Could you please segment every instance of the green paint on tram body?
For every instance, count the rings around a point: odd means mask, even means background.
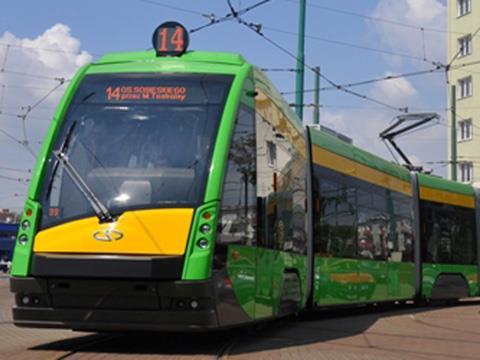
[[[410,182],[410,172],[403,167],[383,159],[375,155],[363,150],[322,131],[314,131],[311,132],[312,144],[335,153],[346,158],[387,174],[394,176],[402,180]]]
[[[477,266],[473,265],[447,264],[440,264],[422,263],[422,295],[426,298],[430,298],[432,295],[432,291],[435,283],[439,276],[443,274],[454,274],[463,277],[468,287],[469,296],[478,296],[480,292],[477,280]]]
[[[211,279],[218,222],[220,217],[223,183],[227,169],[229,152],[239,106],[243,104],[255,110],[255,85],[259,87],[288,119],[293,128],[302,129],[301,123],[265,75],[248,63],[239,54],[199,52],[188,52],[180,57],[158,58],[153,51],[107,54],[95,63],[82,67],[71,81],[57,108],[38,158],[29,189],[22,221],[27,220],[32,224],[27,230],[20,230],[17,239],[25,235],[29,239],[24,245],[17,243],[14,253],[12,275],[18,277],[28,277],[33,248],[33,241],[42,213],[39,197],[49,158],[64,117],[79,85],[85,76],[93,74],[156,73],[212,74],[233,75],[233,80],[225,104],[216,136],[202,205],[195,209],[186,246],[181,280],[190,281]],[[314,256],[312,301],[318,306],[335,305],[413,299],[415,295],[415,266],[413,261],[402,261],[386,251],[381,260],[361,259],[356,250],[351,259],[332,256]],[[232,244],[227,247],[226,269],[231,286],[241,308],[252,319],[261,319],[276,316],[280,311],[284,291],[293,291],[285,288],[286,275],[298,279],[299,287],[299,309],[305,308],[307,300],[307,256],[302,253],[251,246]],[[320,131],[311,131],[312,144],[351,160],[407,182],[411,182],[411,174],[404,168],[394,164]],[[477,265],[423,264],[423,296],[431,297],[433,285],[440,274],[459,274],[466,279],[471,297],[478,294]],[[472,187],[419,173],[419,185],[474,197],[474,191]],[[390,208],[384,211],[393,218],[393,204],[390,198]],[[201,225],[208,225],[211,229],[207,234],[200,231]],[[197,245],[200,240],[206,240],[208,245],[204,248]],[[356,228],[353,233],[353,240],[357,242],[358,233]],[[393,221],[384,221],[394,228]],[[412,198],[405,197],[404,202]],[[31,213],[28,217],[26,209]]]
[[[473,197],[475,194],[473,187],[469,185],[457,182],[451,181],[435,176],[420,173],[418,175],[419,183],[420,185],[439,190],[442,190],[456,194],[459,194]]]

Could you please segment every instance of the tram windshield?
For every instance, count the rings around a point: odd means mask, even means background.
[[[50,157],[41,195],[43,212],[41,228],[47,227],[74,219],[97,215],[88,192],[112,214],[117,215],[130,209],[177,207],[194,207],[202,201],[216,133],[228,91],[232,80],[232,76],[208,75],[115,74],[115,75],[87,75],[75,95],[61,127]],[[72,178],[72,170],[79,175],[80,179]]]

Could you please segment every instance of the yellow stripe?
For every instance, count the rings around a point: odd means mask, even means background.
[[[99,224],[98,219],[95,217],[74,221],[56,226],[39,232],[36,236],[34,242],[34,252],[76,253],[115,254],[162,255],[184,255],[194,209],[156,209],[154,210],[130,211],[123,213],[115,223],[109,223]],[[104,241],[95,239],[94,234],[105,237],[107,230],[111,235],[111,241]],[[119,239],[114,239],[119,236],[120,232],[123,236]]]
[[[469,196],[460,194],[457,194],[441,190],[439,190],[427,187],[421,186],[420,189],[420,199],[425,200],[459,206],[471,208],[475,208],[475,201],[474,197]]]
[[[412,196],[411,184],[408,182],[374,169],[324,149],[314,145],[312,151],[313,162],[322,166],[376,185],[392,190],[406,194],[408,196]]]

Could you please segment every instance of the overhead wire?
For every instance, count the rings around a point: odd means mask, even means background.
[[[210,22],[196,28],[190,30],[190,33],[194,33],[214,25],[227,21],[234,19],[249,12],[254,9],[267,3],[272,0],[262,0],[252,5],[245,8],[239,10],[235,10],[228,0],[227,1],[231,12],[222,17],[217,17],[212,13],[213,17],[210,18]]]
[[[351,83],[341,84],[340,87],[347,88],[359,86],[385,81],[417,76],[429,74],[437,72],[443,71],[443,67],[437,66],[435,68],[424,70],[417,71],[395,75],[388,75],[383,77],[379,77],[367,80],[360,81]],[[326,87],[322,87],[318,90],[321,91],[338,90],[337,86],[330,86]],[[287,91],[279,93],[282,95],[286,95],[295,94],[299,91]],[[305,89],[304,91],[305,93],[312,92],[316,91],[316,89]]]
[[[202,12],[194,10],[168,4],[159,1],[147,0],[138,0],[141,2],[150,4],[179,11],[186,13],[199,15],[202,16],[207,16],[209,15]]]
[[[17,118],[21,119],[22,123],[22,129],[23,139],[21,140],[8,132],[0,128],[0,132],[16,143],[22,145],[26,149],[28,153],[34,157],[37,157],[30,145],[27,132],[26,120],[31,111],[33,110],[43,102],[55,91],[67,81],[65,78],[54,77],[53,80],[60,82],[55,87],[51,89],[43,96],[32,105],[28,105],[22,108],[25,112],[22,114],[16,114]],[[14,45],[7,44],[4,58],[0,72],[3,73],[11,73],[9,74],[28,76],[38,78],[51,80],[52,78],[40,75],[7,70],[6,67],[9,55],[9,48]],[[0,114],[7,116],[11,116],[11,114],[3,114],[3,102],[5,94],[5,84],[2,84],[2,89],[0,105]]]
[[[463,34],[465,33],[452,31],[438,28],[423,27],[409,23],[397,21],[395,20],[382,18],[377,16],[372,16],[359,13],[336,8],[334,8],[316,4],[308,3],[307,6],[314,8],[320,9],[326,11],[351,16],[363,18],[371,21],[384,23],[401,27],[408,28],[416,30],[423,30],[431,32],[456,34],[454,35]],[[294,3],[298,4],[298,0],[283,0],[286,2]]]
[[[25,178],[19,177],[18,178],[2,175],[0,175],[0,179],[11,181],[19,182],[20,183],[27,184],[30,180]]]
[[[462,54],[465,49],[464,46],[464,44],[462,43],[458,50],[451,59],[446,66],[446,71],[448,71],[452,65],[455,60]],[[480,32],[480,28],[479,26],[471,36],[473,38]]]
[[[334,40],[330,38],[324,38],[317,36],[309,35],[305,35],[305,39],[306,38],[316,41],[338,45],[357,49],[389,55],[398,57],[407,58],[411,60],[416,60],[421,62],[425,62],[434,63],[433,61],[426,60],[422,57],[410,54],[398,52],[366,46],[356,44],[337,40]],[[280,29],[274,27],[268,26],[263,25],[262,28],[268,30],[275,32],[286,34],[293,36],[298,36],[297,32]]]
[[[346,93],[364,100],[369,101],[390,109],[393,110],[405,113],[408,113],[408,108],[406,107],[403,108],[394,106],[379,100],[373,98],[363,94],[344,88],[340,85],[336,83],[331,80],[321,72],[319,72],[313,67],[309,65],[305,62],[300,60],[297,56],[268,37],[262,32],[262,25],[258,24],[249,23],[245,21],[237,14],[236,18],[239,24],[243,25],[261,37],[275,47],[295,60],[301,62],[303,66],[304,66],[314,73],[318,73],[318,75],[326,81],[332,86]],[[226,0],[232,10],[233,8],[231,5],[230,0]],[[233,9],[231,13],[235,12]]]
[[[297,69],[291,68],[260,68],[261,71],[268,72],[298,72]]]
[[[7,199],[15,197],[21,197],[26,196],[26,194],[14,193],[13,194],[0,196],[0,199]]]
[[[30,153],[34,154],[34,150],[30,148],[29,142],[30,144],[27,133],[26,120],[29,115],[34,109],[48,98],[53,93],[66,82],[64,78],[58,78],[59,84],[58,84],[39,99],[32,105],[28,105],[24,107],[25,113],[23,114],[19,114],[17,118],[20,118],[22,122],[23,140],[23,144],[27,149]]]
[[[60,78],[47,76],[42,75],[29,73],[25,72],[8,70],[4,70],[3,73],[7,73],[13,75],[27,77],[44,80],[58,81],[59,79]]]
[[[70,54],[79,55],[80,53],[81,52],[71,50],[67,50],[55,48],[49,48],[38,46],[31,46],[22,44],[18,44],[10,42],[8,43],[4,42],[0,42],[0,46],[3,46],[9,48],[15,48],[32,51],[40,51],[57,53]],[[101,55],[100,54],[89,52],[91,54],[97,56]]]
[[[27,173],[31,173],[33,171],[30,169],[23,169],[15,168],[0,166],[0,170],[4,170],[8,171],[17,172]]]

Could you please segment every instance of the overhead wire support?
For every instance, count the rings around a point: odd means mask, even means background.
[[[424,58],[424,61],[427,61],[426,53],[426,49],[425,34],[424,28],[422,26],[421,30],[422,38],[422,46]]]
[[[448,72],[454,61],[462,54],[465,49],[464,48],[464,44],[462,44],[458,50],[449,62],[445,67],[446,72]],[[480,32],[480,27],[478,27],[474,33],[470,36],[473,38]]]
[[[0,102],[0,114],[2,114],[3,113],[4,105],[5,90],[6,86],[3,84],[1,85]]]
[[[239,10],[235,10],[229,1],[227,0],[228,5],[230,9],[230,13],[229,13],[222,17],[218,17],[214,14],[206,15],[210,20],[210,22],[193,29],[188,32],[194,33],[211,26],[227,21],[237,18],[242,15],[250,11],[271,1],[272,0],[263,0],[245,8]]]
[[[2,65],[1,69],[0,67],[0,71],[1,73],[5,72],[5,68],[7,61],[9,53],[10,48],[10,44],[9,44],[7,45],[6,46],[6,47],[4,59]]]

